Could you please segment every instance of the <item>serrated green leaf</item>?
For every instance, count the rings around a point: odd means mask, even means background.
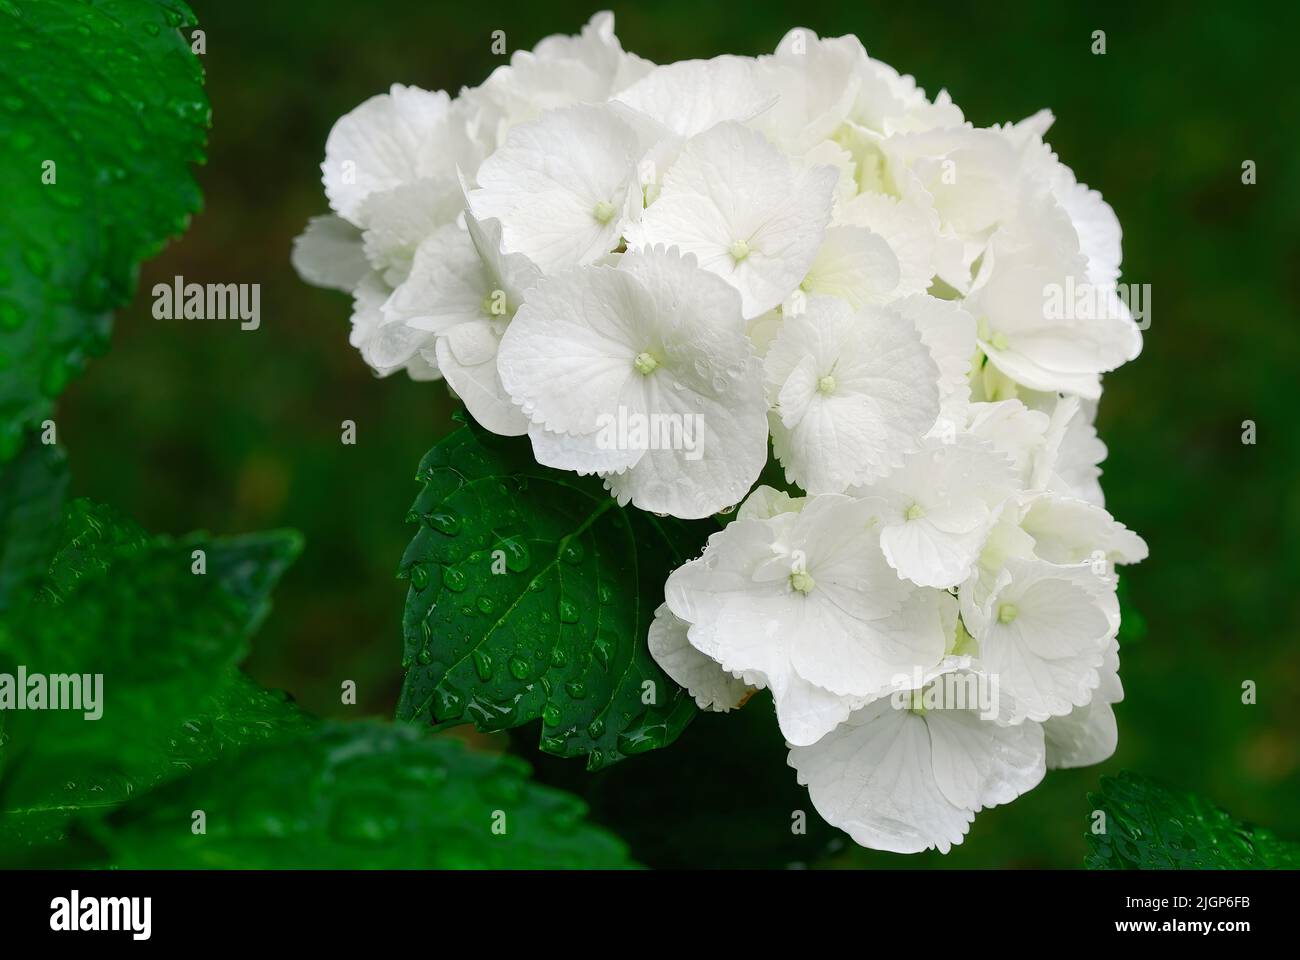
[[[0,465],[0,612],[29,597],[35,584],[44,576],[57,543],[63,500],[68,480],[66,458],[57,446],[43,444],[32,434],[19,455],[9,463]]]
[[[1105,813],[1104,832],[1088,832],[1090,851],[1084,863],[1089,869],[1300,869],[1300,844],[1278,838],[1272,831],[1243,823],[1200,796],[1175,790],[1126,770],[1116,778],[1102,777],[1100,793],[1088,795],[1092,807]]]
[[[111,507],[83,498],[70,502],[64,510],[57,547],[39,591],[41,601],[56,605],[70,597],[84,581],[91,580],[108,572],[116,562],[135,555],[149,547],[153,540],[143,528]]]
[[[180,540],[144,537],[137,526],[85,501],[70,505],[64,530],[65,542],[53,560],[48,581],[35,602],[0,623],[0,669],[14,677],[21,665],[29,675],[75,674],[93,686],[100,675],[101,717],[88,720],[85,710],[6,710],[0,771],[0,834],[54,830],[78,808],[113,804],[203,758],[195,744],[186,745],[185,722],[217,721],[229,710],[254,710],[251,694],[221,690],[248,649],[248,638],[267,611],[269,590],[301,548],[297,533],[279,532],[221,539],[196,535]],[[205,551],[207,573],[194,573],[194,550]]]
[[[200,65],[179,29],[194,25],[193,14],[177,0],[0,0],[0,182],[5,185],[0,211],[0,462],[17,453],[24,430],[49,415],[54,399],[91,356],[106,350],[113,310],[131,298],[139,262],[155,254],[168,237],[181,233],[202,201],[189,164],[202,161],[209,114]]]
[[[569,794],[528,782],[528,767],[516,758],[475,753],[456,741],[404,726],[329,723],[306,735],[257,746],[163,787],[82,829],[102,850],[87,866],[175,869],[212,868],[611,868],[632,866],[620,840],[584,822],[585,806]],[[203,810],[206,833],[194,833],[192,816]]]
[[[398,710],[399,719],[475,723],[481,730],[500,730],[542,718],[541,750],[565,757],[586,755],[591,770],[672,742],[696,713],[692,699],[661,671],[648,652],[646,635],[669,571],[698,555],[715,524],[662,518],[617,506],[598,480],[536,465],[527,438],[500,438],[467,426],[446,437],[425,456],[416,479],[425,484],[407,519],[420,525],[401,562],[400,575],[411,578],[404,619],[406,677]]]
[[[153,743],[154,752],[149,762],[132,766],[124,775],[86,778],[82,777],[51,783],[49,791],[23,805],[0,803],[0,863],[13,863],[17,859],[65,839],[70,818],[100,816],[158,784],[191,773],[218,759],[237,754],[241,749],[280,737],[294,736],[311,729],[314,723],[285,693],[261,688],[237,670],[230,670],[212,693],[201,697],[183,721]],[[51,863],[37,859],[34,865],[47,866]]]

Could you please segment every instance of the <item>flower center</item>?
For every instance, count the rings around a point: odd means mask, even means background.
[[[508,315],[508,305],[503,290],[492,290],[485,295],[481,303],[481,309],[488,317],[503,317]]]
[[[616,208],[611,203],[602,200],[596,204],[592,212],[593,216],[598,223],[602,224],[608,224],[613,218],[616,212]]]
[[[837,384],[834,376],[828,374],[818,379],[817,390],[823,394],[832,394],[836,388]]]
[[[925,516],[923,508],[918,503],[914,503],[909,506],[905,512],[904,517],[906,521],[910,521],[919,519]]]
[[[731,246],[729,250],[731,256],[736,263],[743,261],[750,254],[750,248],[747,242],[742,240],[736,240]]]
[[[634,368],[643,375],[648,375],[658,368],[659,364],[656,358],[647,352],[643,351],[636,356],[633,363]]]
[[[815,586],[815,581],[813,577],[804,571],[796,571],[790,574],[789,581],[792,589],[801,593],[806,594],[810,592]]]
[[[1012,603],[1004,603],[999,606],[998,615],[998,621],[1006,625],[1012,622],[1018,617],[1018,607]]]

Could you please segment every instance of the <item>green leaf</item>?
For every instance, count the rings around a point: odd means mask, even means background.
[[[1088,794],[1091,805],[1105,814],[1105,832],[1088,834],[1090,851],[1084,863],[1090,869],[1223,869],[1300,868],[1300,844],[1280,839],[1269,830],[1244,824],[1202,797],[1173,790],[1127,770],[1115,778],[1102,777],[1100,794]]]
[[[232,669],[248,652],[248,639],[268,609],[270,589],[301,548],[297,533],[279,532],[221,539],[196,534],[179,541],[144,536],[137,526],[83,500],[69,506],[63,544],[51,564],[50,574],[36,601],[0,623],[0,663],[15,680],[20,666],[30,675],[78,675],[83,689],[98,690],[100,717],[90,720],[85,710],[5,710],[0,767],[0,834],[53,831],[77,809],[110,805],[222,750],[220,739],[202,750],[196,743],[203,723],[220,724],[229,712],[268,712],[265,704],[239,688]],[[206,574],[193,573],[195,550],[205,551]]]
[[[0,0],[0,182],[5,185],[0,211],[0,461],[10,459],[20,447],[24,429],[45,419],[67,381],[108,344],[112,310],[131,299],[139,262],[155,254],[168,237],[182,233],[202,199],[188,165],[202,161],[210,110],[202,88],[202,68],[179,30],[195,24],[189,8],[174,0]]]
[[[670,570],[698,555],[714,524],[662,518],[617,505],[597,480],[536,465],[527,438],[500,438],[467,426],[446,437],[425,456],[416,479],[424,485],[407,519],[420,525],[402,560],[399,575],[411,578],[404,619],[406,677],[398,709],[398,719],[431,719],[434,723],[474,722],[481,731],[510,728],[541,717],[541,750],[564,757],[587,755],[590,770],[672,742],[696,713],[692,699],[661,671],[648,652],[646,634]]]
[[[0,611],[28,598],[35,584],[45,573],[57,544],[63,499],[68,481],[66,459],[58,446],[41,444],[33,434],[17,458],[7,464],[0,464]]]
[[[137,764],[125,775],[98,777],[75,777],[53,785],[24,804],[0,802],[0,862],[10,861],[30,850],[49,850],[42,845],[65,840],[70,818],[102,815],[157,784],[191,773],[218,759],[234,755],[248,746],[308,731],[315,722],[297,708],[287,694],[261,688],[237,670],[229,670],[213,693],[201,697],[186,718],[163,736],[153,740],[154,753],[147,763]],[[28,865],[49,866],[50,862],[38,860]]]
[[[162,869],[226,868],[299,869],[324,868],[607,868],[632,866],[619,839],[584,822],[585,807],[573,796],[528,782],[528,767],[516,758],[475,753],[457,741],[408,727],[369,723],[327,724],[303,737],[278,740],[246,751],[165,786],[80,831],[101,847],[99,856],[86,865]],[[204,811],[206,833],[194,833],[192,816],[195,810]]]

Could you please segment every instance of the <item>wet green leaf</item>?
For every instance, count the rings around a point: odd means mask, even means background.
[[[255,747],[163,787],[84,829],[101,851],[89,864],[134,868],[610,868],[631,866],[623,842],[584,821],[585,807],[571,795],[529,782],[527,765],[513,757],[487,755],[466,749],[461,742],[409,727],[368,723],[323,725],[312,733]],[[204,832],[195,832],[194,811],[203,811]]]
[[[562,757],[586,756],[591,770],[672,742],[695,714],[694,702],[657,667],[648,651],[645,635],[673,568],[698,555],[715,524],[662,518],[615,504],[598,479],[537,466],[526,438],[500,438],[466,426],[444,439],[425,456],[417,478],[424,486],[407,518],[419,527],[401,562],[400,574],[411,579],[404,619],[406,678],[398,710],[399,719],[475,723],[481,730],[500,730],[542,718],[541,749]]]
[[[249,637],[268,610],[270,589],[301,548],[298,536],[288,531],[219,539],[196,534],[181,540],[147,537],[136,525],[95,504],[80,500],[68,506],[63,532],[46,581],[33,602],[0,622],[0,670],[17,680],[20,667],[29,675],[76,677],[84,709],[51,709],[53,685],[46,692],[46,710],[5,710],[0,766],[0,837],[31,842],[56,831],[77,810],[105,807],[224,751],[226,743],[256,742],[267,717],[285,717],[286,706],[276,711],[262,693],[244,684],[233,668],[247,654]],[[207,572],[196,573],[199,550]],[[203,735],[204,725],[216,728],[210,738]]]
[[[27,599],[35,585],[48,569],[51,555],[56,547],[63,499],[68,481],[66,459],[58,446],[41,444],[32,434],[19,455],[9,463],[0,465],[0,611]]]
[[[23,431],[47,417],[59,392],[89,359],[107,348],[112,310],[129,300],[136,285],[138,263],[156,253],[168,237],[181,234],[202,200],[189,164],[202,161],[210,110],[202,87],[202,68],[181,30],[194,25],[193,14],[178,0],[3,0],[0,4],[0,183],[4,183],[4,202],[0,204],[0,462],[11,458],[21,446]]]
[[[1139,775],[1125,771],[1116,778],[1102,777],[1100,793],[1088,795],[1092,807],[1105,813],[1104,832],[1088,832],[1090,851],[1084,864],[1091,869],[1227,869],[1300,868],[1300,844],[1281,839],[1268,830],[1243,823],[1200,796],[1173,790]]]

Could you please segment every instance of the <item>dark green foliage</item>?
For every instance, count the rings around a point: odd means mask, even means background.
[[[400,574],[411,579],[404,620],[406,679],[397,713],[400,719],[430,718],[435,722],[473,722],[482,730],[501,730],[542,718],[541,749],[561,757],[585,756],[591,770],[672,742],[695,714],[694,702],[658,668],[648,652],[646,634],[670,570],[697,555],[715,524],[656,517],[633,508],[621,509],[596,479],[537,466],[526,438],[504,439],[465,426],[439,443],[424,458],[417,478],[424,486],[407,519],[420,525],[401,562]]]
[[[1091,805],[1105,814],[1104,832],[1088,832],[1090,850],[1085,865],[1092,869],[1256,869],[1271,868],[1300,869],[1300,844],[1280,839],[1269,830],[1244,824],[1199,795],[1175,791],[1145,777],[1127,771],[1114,778],[1102,777],[1100,793],[1088,795]]]
[[[90,827],[73,841],[83,850],[99,848],[87,863],[132,868],[611,868],[631,866],[624,845],[613,836],[583,822],[584,805],[567,794],[528,782],[528,766],[516,759],[475,753],[453,739],[432,737],[414,728],[365,723],[330,724],[303,736],[286,738],[247,750],[237,758],[219,761],[190,777],[164,787]],[[194,832],[194,811],[204,812],[205,833]]]
[[[140,261],[157,253],[167,238],[181,233],[202,201],[189,164],[202,161],[210,110],[202,86],[202,69],[180,30],[194,25],[193,14],[177,0],[0,0],[0,182],[5,185],[0,211],[0,462],[15,455],[25,430],[49,415],[55,398],[90,357],[107,349],[112,310],[131,299]]]

